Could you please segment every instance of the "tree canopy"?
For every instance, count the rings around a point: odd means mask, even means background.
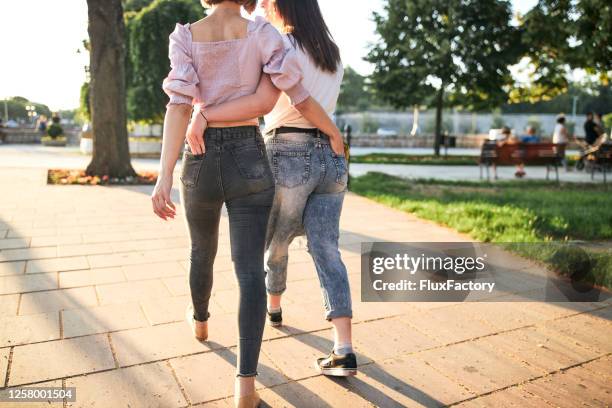
[[[338,101],[338,113],[367,110],[373,103],[372,99],[373,97],[367,83],[367,77],[361,75],[348,65],[344,71],[344,76]]]
[[[525,57],[530,61],[529,83],[514,89],[511,95],[513,101],[534,101],[550,99],[568,90],[571,69],[584,69],[587,73],[598,77],[602,85],[607,85],[612,75],[612,4],[607,0],[540,0],[526,15],[519,18]]]
[[[44,104],[31,101],[24,97],[18,96],[7,99],[7,111],[9,119],[20,120],[28,120],[28,113],[25,106],[35,106],[35,112],[39,115],[44,115],[50,117],[52,113],[48,106]],[[2,113],[4,108],[2,106]]]
[[[168,49],[168,37],[173,30],[177,22],[183,24],[196,21],[203,17],[204,11],[199,1],[195,0],[156,0],[136,12],[126,13],[127,49],[127,100],[128,116],[131,120],[151,122],[162,122],[167,101],[167,97],[162,90],[161,85],[169,70]],[[148,0],[140,0],[139,6],[143,5]]]
[[[435,150],[438,154],[441,140],[442,111],[444,107],[456,106],[477,109],[502,105],[507,99],[507,86],[513,81],[508,67],[518,61],[521,52],[520,31],[511,24],[512,14],[509,2],[498,0],[410,0],[388,0],[383,14],[375,13],[374,19],[379,40],[371,49],[366,59],[376,65],[371,80],[377,95],[397,108],[405,108],[415,105],[426,105],[437,109]]]

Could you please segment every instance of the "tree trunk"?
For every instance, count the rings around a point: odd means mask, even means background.
[[[442,85],[438,92],[436,104],[436,119],[435,130],[434,149],[434,153],[436,157],[440,155],[440,149],[442,142],[442,116],[443,110],[444,92],[444,88]]]
[[[91,77],[90,90],[91,116],[93,135],[93,154],[92,159],[86,170],[88,175],[108,176],[122,178],[135,175],[130,160],[127,126],[125,78],[125,55],[123,10],[121,0],[87,0],[89,25],[88,29],[90,40],[90,73]]]

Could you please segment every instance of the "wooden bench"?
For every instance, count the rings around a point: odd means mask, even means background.
[[[605,185],[607,183],[606,174],[608,169],[612,168],[612,142],[608,142],[600,145],[598,149],[587,157],[587,165],[589,170],[591,170],[591,179],[594,180],[594,174],[596,170],[601,170],[603,174],[603,180]]]
[[[495,141],[487,141],[482,145],[481,154],[479,160],[480,174],[480,178],[483,179],[483,167],[486,167],[487,180],[490,180],[490,174],[489,170],[490,166],[494,165],[495,178],[497,178],[497,165],[546,165],[547,169],[546,178],[548,181],[549,177],[550,168],[554,166],[557,182],[559,182],[558,168],[564,159],[566,146],[550,143],[507,143],[500,145]]]

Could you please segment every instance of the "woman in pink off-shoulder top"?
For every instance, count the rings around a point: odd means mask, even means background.
[[[320,127],[335,128],[328,116],[302,85],[302,73],[294,53],[286,52],[281,34],[263,19],[248,20],[241,17],[241,5],[250,12],[255,8],[257,0],[202,0],[203,5],[213,8],[209,16],[193,24],[178,25],[170,36],[169,53],[171,70],[162,87],[170,97],[165,118],[160,174],[152,196],[153,211],[162,219],[175,218],[175,207],[170,198],[173,179],[172,174],[187,134],[180,181],[181,201],[188,227],[191,246],[189,278],[192,303],[186,315],[196,338],[203,341],[208,339],[208,309],[213,280],[213,265],[217,250],[222,205],[226,205],[229,221],[232,259],[240,291],[238,314],[239,334],[235,402],[237,406],[251,407],[259,405],[259,397],[255,391],[254,385],[266,313],[266,297],[264,263],[264,251],[266,230],[275,190],[274,182],[256,117],[232,122],[211,122],[203,135],[192,126],[187,132],[192,112],[196,115],[201,111],[192,107],[199,104],[213,106],[253,94],[264,75],[289,96],[293,106],[307,114]]]

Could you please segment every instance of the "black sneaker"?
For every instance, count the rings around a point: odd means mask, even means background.
[[[331,376],[353,376],[357,374],[357,363],[355,353],[350,353],[343,355],[338,355],[333,352],[328,357],[316,359],[315,368],[323,374]]]
[[[282,325],[282,308],[280,311],[271,313],[272,312],[268,312],[268,322],[270,326],[274,327],[278,327]]]

